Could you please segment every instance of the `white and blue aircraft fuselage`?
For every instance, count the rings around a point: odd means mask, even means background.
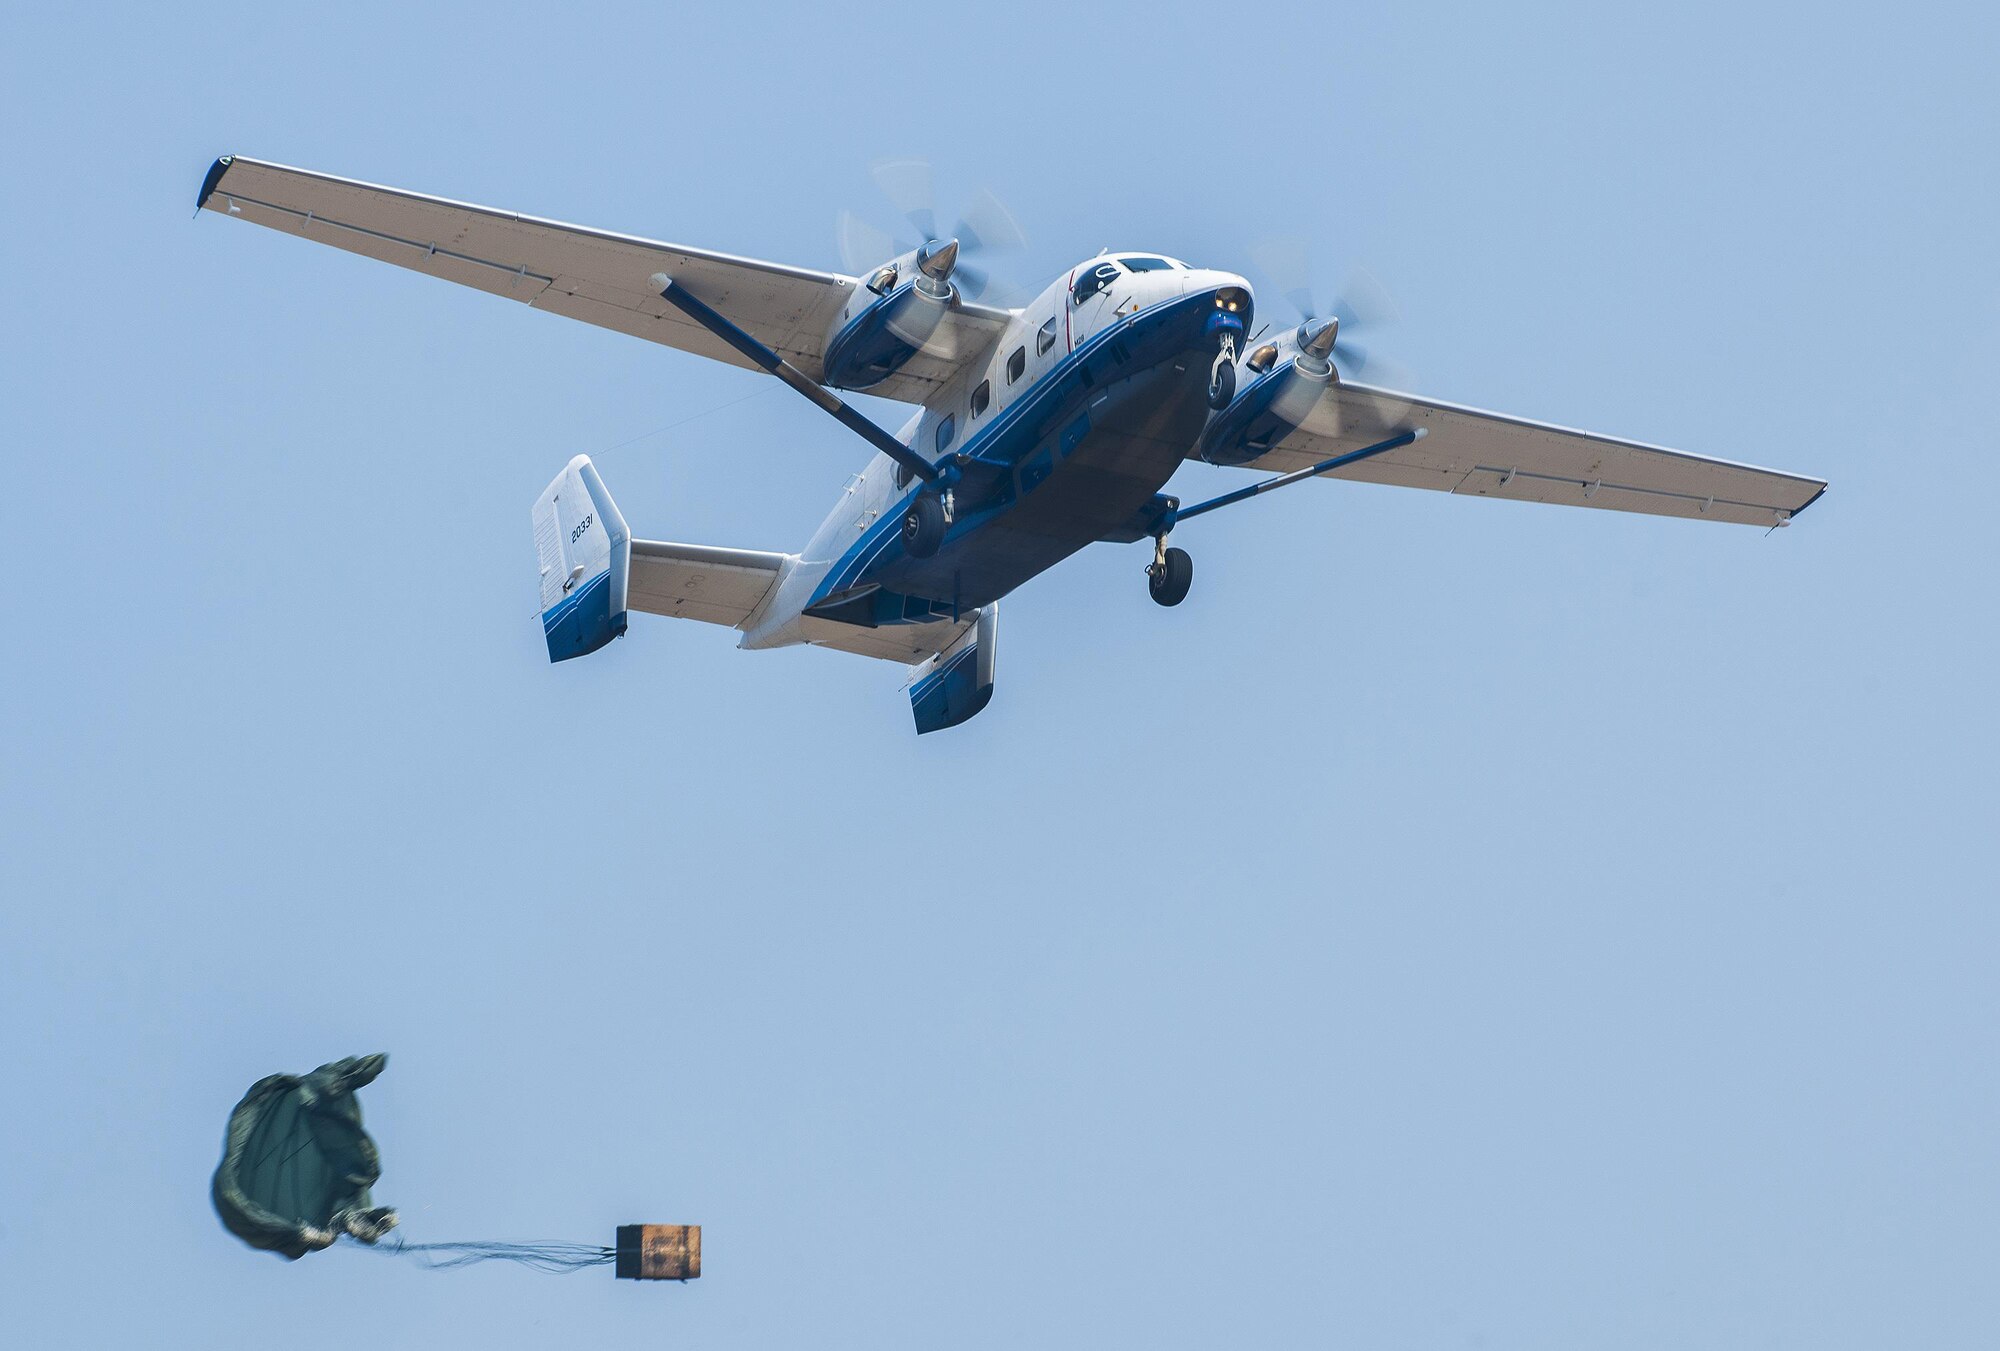
[[[1785,524],[1824,490],[1824,482],[1465,408],[1342,379],[1339,320],[1313,318],[1261,342],[1248,280],[1153,253],[1106,253],[1075,266],[1018,309],[977,305],[955,281],[960,241],[934,238],[856,278],[690,249],[228,156],[210,169],[198,205],[779,377],[876,449],[803,550],[779,553],[634,539],[590,459],[576,456],[533,507],[548,655],[557,662],[596,651],[624,633],[632,609],[729,625],[748,649],[811,643],[907,663],[918,732],[961,724],[985,706],[993,690],[999,600],[1091,542],[1154,542],[1148,586],[1155,601],[1173,606],[1189,593],[1192,562],[1166,541],[1177,524],[1275,487],[1320,476],[1772,526]],[[1162,490],[1188,459],[1278,471],[1270,478],[1190,507]],[[847,405],[834,389],[905,399],[921,409],[893,436]]]

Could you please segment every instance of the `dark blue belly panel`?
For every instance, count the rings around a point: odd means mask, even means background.
[[[956,520],[938,554],[919,561],[904,554],[899,540],[903,503],[884,512],[828,574],[814,600],[870,583],[918,604],[880,608],[882,621],[893,612],[928,619],[926,602],[969,609],[995,600],[1072,553],[1125,527],[1181,464],[1207,419],[1206,389],[1214,342],[1207,329],[1214,298],[1205,292],[1153,307],[1092,338],[966,443],[972,462],[958,492]]]

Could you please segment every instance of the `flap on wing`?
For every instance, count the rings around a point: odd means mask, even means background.
[[[1823,480],[1735,463],[1344,382],[1328,391],[1301,427],[1248,467],[1290,472],[1373,443],[1399,428],[1422,427],[1428,434],[1412,444],[1334,471],[1327,476],[1450,492],[1766,526],[1782,524],[1814,502],[1827,486]]]
[[[663,300],[649,283],[653,274],[664,271],[817,381],[830,328],[858,282],[844,276],[603,231],[230,155],[215,162],[202,186],[198,206],[644,339],[747,368],[752,363]],[[919,403],[972,355],[984,354],[1008,313],[969,304],[948,316],[920,354],[871,393]]]
[[[627,605],[633,610],[735,627],[742,626],[776,584],[788,556],[784,554],[642,540],[632,540]]]

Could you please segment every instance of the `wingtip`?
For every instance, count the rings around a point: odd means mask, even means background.
[[[197,213],[204,207],[233,161],[233,155],[224,155],[215,160],[205,175],[200,188],[195,209]]]

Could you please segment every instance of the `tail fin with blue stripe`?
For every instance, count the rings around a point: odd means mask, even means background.
[[[920,735],[956,726],[970,719],[986,707],[992,696],[997,660],[997,602],[991,602],[978,613],[977,621],[944,651],[913,668],[909,691],[916,728]]]
[[[628,527],[588,457],[579,455],[549,484],[534,505],[532,517],[539,560],[542,619],[551,662],[558,662],[594,652],[626,632],[631,543]]]

